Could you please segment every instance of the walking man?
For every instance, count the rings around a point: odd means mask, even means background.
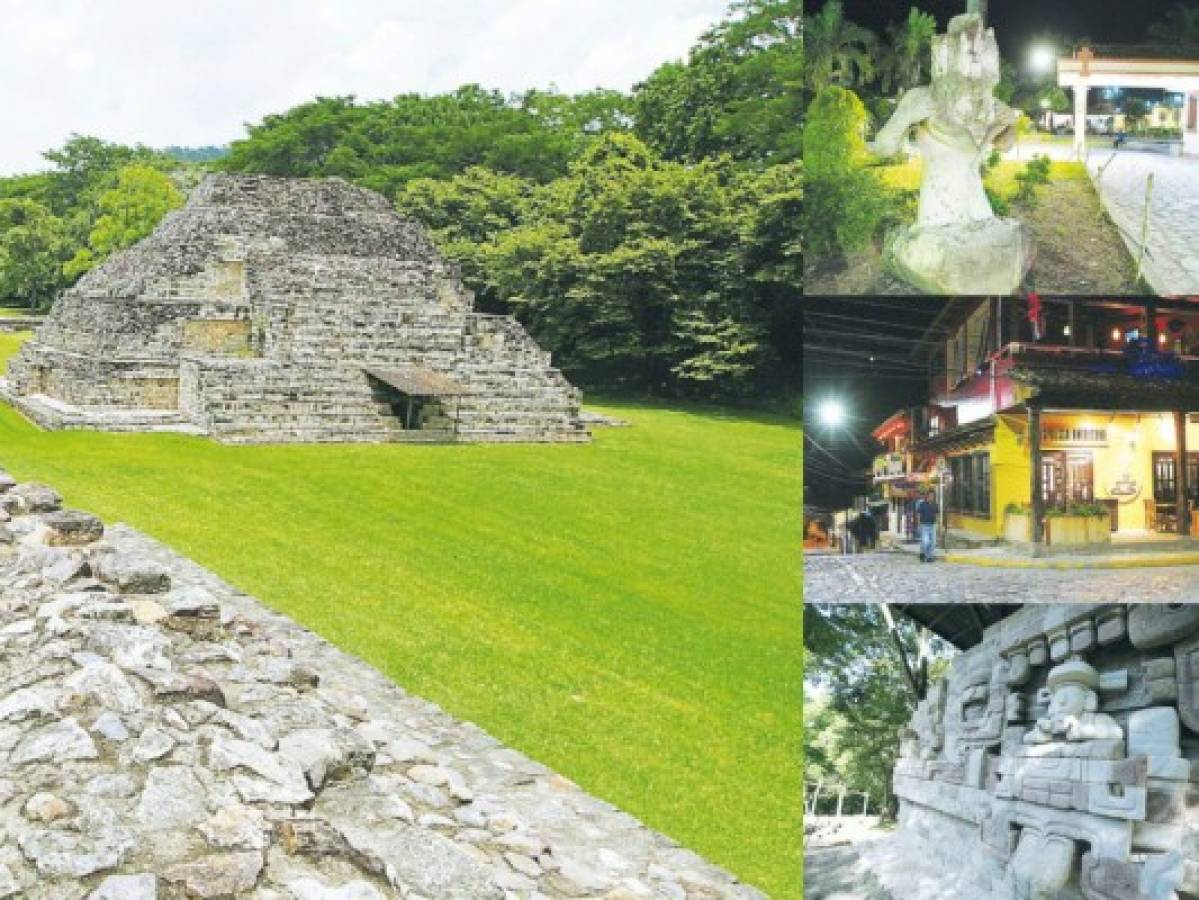
[[[920,537],[920,558],[922,562],[932,562],[935,556],[936,536],[936,526],[939,510],[934,498],[933,492],[929,491],[925,497],[918,502],[916,509],[916,514]]]

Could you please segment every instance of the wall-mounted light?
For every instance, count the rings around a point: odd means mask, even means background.
[[[1063,326],[1062,332],[1064,336],[1071,336],[1071,330],[1070,325],[1066,324],[1068,325]]]
[[[1119,341],[1120,337],[1120,332],[1118,328],[1112,328],[1111,339],[1114,341]]]

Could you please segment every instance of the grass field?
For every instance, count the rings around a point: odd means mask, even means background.
[[[141,528],[387,673],[399,684],[482,727],[777,897],[799,897],[799,751],[801,662],[795,541],[800,491],[800,439],[797,421],[764,414],[615,404],[595,406],[633,421],[632,428],[599,430],[588,446],[312,446],[230,447],[187,436],[41,432],[0,404],[0,464],[22,479],[41,479],[63,492],[69,504]],[[0,334],[0,371],[22,338]]]

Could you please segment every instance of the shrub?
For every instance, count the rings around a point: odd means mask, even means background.
[[[1031,507],[1029,504],[1013,502],[1009,502],[1005,508],[1005,513],[1023,515],[1031,513]]]
[[[1038,186],[1048,183],[1051,164],[1049,157],[1044,155],[1036,155],[1026,166],[1024,170],[1015,176],[1018,186],[1014,196],[1015,200],[1029,207],[1035,206],[1036,200],[1036,190]]]
[[[844,255],[866,247],[887,223],[898,218],[899,199],[869,171],[859,169],[833,177],[809,178],[805,185],[802,232],[805,238],[805,254],[810,260]]]
[[[1045,512],[1046,517],[1053,518],[1069,516],[1074,517],[1101,517],[1107,514],[1107,508],[1101,504],[1089,503],[1072,503],[1065,506],[1056,506],[1047,508]]]
[[[860,99],[851,91],[835,85],[821,89],[809,106],[804,135],[804,163],[806,172],[813,180],[847,174],[863,165],[867,157],[867,150],[864,138],[867,116],[866,110]]]
[[[997,191],[989,186],[984,185],[984,189],[993,211],[998,216],[1004,217],[1010,215],[1010,205],[1006,199]]]

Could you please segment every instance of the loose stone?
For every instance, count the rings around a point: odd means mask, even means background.
[[[83,546],[95,542],[103,536],[104,528],[100,519],[88,513],[74,510],[61,510],[43,515],[42,523],[48,530],[44,541],[51,546]]]
[[[148,873],[143,874],[108,876],[97,889],[88,896],[88,900],[156,900],[158,893],[156,875]]]

